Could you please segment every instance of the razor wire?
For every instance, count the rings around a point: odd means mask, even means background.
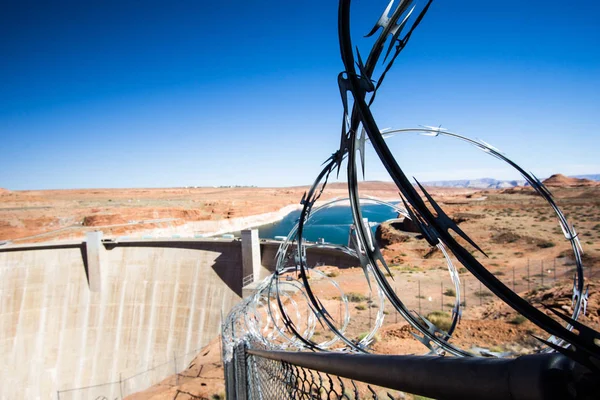
[[[340,50],[345,70],[337,76],[343,107],[340,146],[325,162],[323,168],[310,188],[301,199],[302,208],[298,222],[277,251],[275,272],[258,285],[255,293],[233,308],[223,326],[224,359],[231,359],[234,347],[241,343],[257,343],[269,349],[295,351],[337,351],[367,353],[372,340],[384,319],[384,301],[389,302],[417,333],[412,335],[425,346],[430,354],[469,357],[475,355],[451,343],[452,334],[461,319],[461,281],[451,257],[453,257],[490,291],[520,314],[549,334],[548,339],[536,338],[546,345],[541,352],[557,351],[595,372],[600,373],[600,349],[594,341],[600,340],[600,334],[577,321],[586,306],[589,290],[585,290],[581,246],[575,227],[569,223],[550,192],[533,173],[528,172],[494,147],[481,140],[475,140],[439,127],[423,127],[386,130],[379,129],[370,109],[387,74],[431,5],[432,1],[401,0],[394,9],[391,1],[367,37],[378,35],[365,61],[353,44],[350,33],[350,0],[340,0],[338,17]],[[487,255],[449,216],[429,192],[415,179],[414,184],[409,180],[386,143],[387,138],[402,134],[418,134],[435,138],[441,136],[471,145],[517,171],[553,210],[564,237],[570,244],[576,268],[573,282],[573,310],[570,317],[551,308],[555,316],[564,321],[564,325],[526,301],[492,274],[471,252],[477,252]],[[392,274],[371,231],[371,227],[363,218],[361,206],[370,202],[387,206],[417,226],[421,234],[431,247],[437,247],[443,254],[455,293],[451,327],[445,332],[417,312],[407,307],[386,276]],[[354,340],[346,333],[351,320],[348,297],[337,281],[307,263],[307,250],[321,247],[352,257],[361,266],[377,311],[373,327],[361,340]],[[311,244],[304,239],[305,229],[320,212],[348,201],[352,214],[353,222],[348,245]],[[371,198],[361,197],[358,188],[358,174],[365,171],[365,145],[371,145],[398,189],[402,206]],[[322,205],[318,203],[332,173],[338,173],[345,161],[348,183],[348,198],[329,201]],[[336,319],[330,308],[314,289],[315,279],[339,292],[340,315]],[[319,340],[314,333],[319,326],[334,334],[331,338]],[[377,77],[374,73],[383,54],[382,71]],[[283,372],[296,376],[292,370],[279,366]],[[278,374],[266,374],[273,379]],[[274,367],[267,363],[264,368]]]

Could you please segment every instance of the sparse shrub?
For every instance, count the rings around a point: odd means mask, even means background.
[[[449,314],[445,312],[441,311],[435,311],[427,314],[426,318],[437,327],[442,330],[447,331],[450,329],[452,320]]]
[[[482,290],[480,291],[475,291],[474,293],[476,297],[491,297],[493,295],[492,293],[487,291]]]
[[[508,321],[511,324],[516,325],[520,325],[524,323],[524,322],[528,320],[523,316],[519,314]]]
[[[366,306],[363,304],[359,304],[355,306],[355,309],[360,310],[358,311],[366,310]]]
[[[464,267],[460,267],[458,270],[459,274],[463,274],[468,272],[468,270]]]
[[[377,334],[372,337],[371,339],[371,344],[373,344],[381,340],[380,336]],[[360,334],[359,334],[357,338],[358,341],[360,341],[364,339],[370,332],[364,332]]]
[[[367,300],[367,297],[359,293],[354,292],[350,292],[346,294],[348,301],[353,302],[361,302]]]
[[[541,241],[537,246],[541,248],[550,248],[555,246],[555,243],[554,243],[550,241]]]
[[[327,273],[327,276],[333,278],[333,277],[337,277],[338,275],[338,273],[334,271]]]
[[[446,296],[450,296],[452,297],[456,295],[456,293],[454,289],[450,288],[449,288],[445,290],[443,294]]]
[[[494,275],[499,276],[503,276],[506,274],[502,271],[498,271],[494,273],[496,274]]]

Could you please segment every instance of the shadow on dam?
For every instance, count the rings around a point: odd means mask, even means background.
[[[157,248],[161,248],[182,249],[200,251],[210,251],[220,253],[214,260],[214,264],[211,267],[223,282],[235,293],[239,296],[242,296],[242,282],[243,278],[241,265],[232,268],[231,264],[236,261],[241,264],[241,260],[237,259],[233,260],[231,252],[241,253],[241,241],[235,241],[220,242],[214,241],[178,241],[176,242],[156,240],[152,241],[105,242],[104,245],[108,252],[117,247]],[[85,258],[84,262],[87,266],[87,261]]]

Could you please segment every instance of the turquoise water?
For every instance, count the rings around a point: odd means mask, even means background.
[[[320,211],[312,216],[306,226],[305,224],[304,239],[311,241],[316,241],[322,237],[328,243],[347,245],[350,226],[353,222],[350,206],[334,206]],[[300,211],[293,211],[281,220],[275,223],[261,226],[258,227],[260,238],[268,239],[272,239],[276,236],[287,236],[291,230],[296,224],[300,215]],[[397,218],[397,212],[390,207],[378,204],[368,204],[361,207],[363,217],[368,219],[374,233],[378,224],[387,220]]]

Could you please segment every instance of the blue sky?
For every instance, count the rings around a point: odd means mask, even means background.
[[[338,147],[341,111],[336,75],[342,70],[337,39],[337,1],[290,2],[126,1],[4,1],[0,6],[0,188],[29,189],[113,187],[152,187],[232,185],[285,186],[309,184],[319,172],[320,164]],[[372,109],[381,128],[438,125],[492,144],[542,178],[558,171],[567,174],[600,173],[599,147],[600,77],[600,6],[596,1],[508,1],[504,2],[436,0],[386,80]],[[512,178],[518,177],[492,159],[483,158],[476,150],[442,139],[403,136],[389,140],[401,166],[421,180],[491,177]],[[354,1],[352,16],[355,44],[366,54],[372,41],[362,38],[387,5],[387,1]],[[372,152],[367,154],[367,179],[390,180]]]

